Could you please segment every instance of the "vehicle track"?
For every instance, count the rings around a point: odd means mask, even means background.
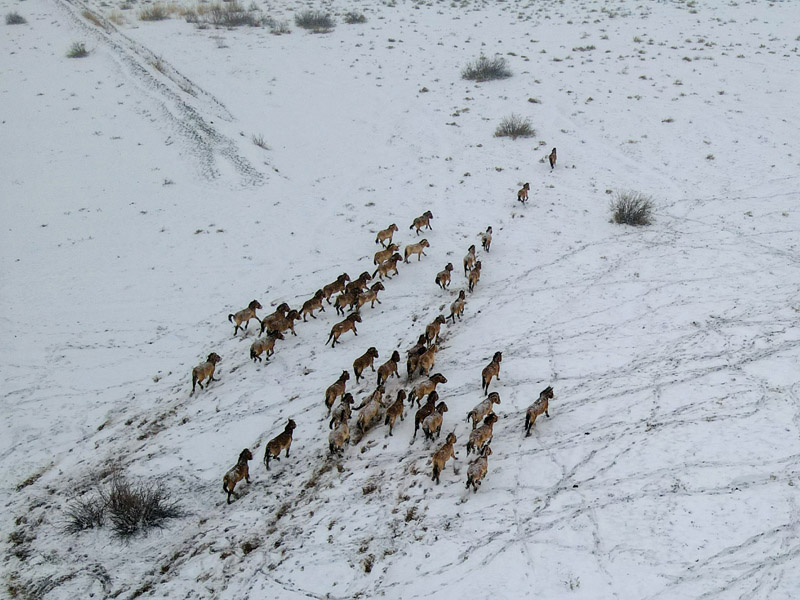
[[[182,141],[182,147],[197,161],[200,174],[210,180],[218,179],[231,168],[240,187],[258,186],[264,183],[264,174],[259,171],[240,153],[236,142],[215,128],[213,118],[232,123],[235,119],[222,102],[187,78],[161,57],[124,34],[111,22],[80,0],[54,0],[55,4],[67,14],[73,22],[91,33],[97,42],[106,48],[124,76],[130,79],[155,107],[156,119],[164,123],[164,128]],[[221,163],[228,166],[221,169]]]

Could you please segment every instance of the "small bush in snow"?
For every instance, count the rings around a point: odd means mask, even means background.
[[[482,55],[479,58],[465,66],[462,71],[462,78],[479,82],[501,79],[511,77],[512,73],[508,68],[506,59],[501,57],[488,58]]]
[[[520,137],[530,137],[535,135],[535,131],[530,123],[528,119],[513,114],[503,119],[498,126],[495,132],[495,137],[510,137],[513,139]]]
[[[74,42],[71,46],[67,53],[67,57],[72,58],[82,58],[88,56],[89,52],[86,48],[84,42]]]
[[[105,29],[106,27],[99,16],[91,11],[86,9],[81,12],[82,16],[96,26]]]
[[[255,134],[251,137],[253,144],[265,150],[269,150],[270,149],[268,145],[265,141],[263,135],[259,134]]]
[[[66,513],[67,521],[65,529],[70,533],[76,533],[83,530],[102,526],[105,515],[105,504],[102,498],[95,497],[90,499],[83,499],[75,500],[67,509]]]
[[[315,33],[323,33],[331,31],[335,27],[335,23],[333,19],[330,15],[320,11],[307,10],[295,15],[295,24],[299,27],[309,30]]]
[[[246,9],[236,1],[209,5],[199,4],[196,10],[189,10],[184,12],[184,17],[187,22],[195,24],[202,29],[210,25],[229,28],[243,26],[256,27],[273,24],[272,20],[265,16],[256,8]],[[217,47],[228,47],[223,44]]]
[[[258,11],[249,11],[236,2],[228,2],[226,3],[213,5],[208,11],[206,15],[206,22],[213,25],[227,27],[249,26],[254,27],[261,26],[265,21],[263,15]]]
[[[367,20],[364,14],[356,12],[351,11],[351,12],[346,13],[344,19],[347,24],[364,24]]]
[[[633,191],[625,191],[617,193],[611,202],[612,218],[615,223],[638,226],[651,224],[652,219],[653,203],[651,197],[642,193]]]
[[[7,25],[23,24],[27,23],[26,19],[16,12],[11,12],[6,14],[5,21]]]
[[[109,14],[108,19],[115,24],[121,26],[126,22],[124,17],[120,10],[115,9]]]
[[[270,33],[277,35],[290,34],[291,30],[287,21],[278,21],[270,20],[268,24],[270,29]]]
[[[158,21],[167,19],[169,17],[168,12],[164,6],[160,4],[154,4],[154,5],[144,8],[140,11],[139,16],[140,20],[147,21]]]
[[[153,527],[160,527],[166,519],[182,516],[183,512],[179,507],[177,501],[173,500],[165,486],[160,482],[135,485],[120,477],[115,477],[112,481],[109,489],[104,492],[103,496],[107,515],[113,530],[119,535],[125,537],[133,535],[139,531]]]

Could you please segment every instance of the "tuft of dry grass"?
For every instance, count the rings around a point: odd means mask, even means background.
[[[74,42],[70,47],[66,55],[67,57],[72,58],[82,58],[88,56],[89,52],[86,48],[84,42]]]
[[[114,532],[123,537],[128,537],[140,531],[153,527],[160,527],[166,519],[179,517],[184,514],[178,505],[178,501],[173,500],[162,482],[146,482],[135,485],[120,476],[113,478],[109,489],[104,492],[102,496],[110,523]]]
[[[259,134],[254,134],[251,139],[254,144],[259,147],[265,150],[269,150],[270,149],[268,145],[265,141],[263,135]]]
[[[119,26],[124,25],[126,21],[121,11],[115,9],[109,14],[108,19],[114,24]]]
[[[361,24],[366,23],[367,19],[363,13],[355,12],[356,11],[351,11],[346,13],[344,17],[345,23],[350,24]]]
[[[165,71],[165,65],[161,58],[159,57],[155,57],[155,58],[150,61],[149,61],[151,65],[152,66],[158,71],[162,73],[166,72]]]
[[[165,5],[158,3],[151,6],[141,9],[139,13],[139,19],[143,21],[160,21],[169,18],[169,11]]]
[[[86,9],[81,12],[81,14],[84,18],[94,24],[94,25],[103,29],[106,29],[106,26],[96,14],[87,9]]]
[[[198,4],[195,10],[184,11],[183,15],[187,22],[197,24],[200,28],[210,25],[229,28],[243,26],[258,27],[273,23],[272,19],[266,18],[258,8],[246,9],[236,1],[208,5]]]
[[[503,119],[498,126],[494,134],[495,137],[510,137],[513,139],[520,137],[533,137],[536,133],[528,119],[522,117],[518,115],[513,114]]]
[[[506,59],[501,57],[488,58],[482,54],[478,59],[466,65],[462,70],[461,74],[463,79],[472,80],[479,82],[502,79],[511,77],[512,73],[508,67]]]
[[[632,191],[624,191],[617,193],[611,202],[612,218],[614,223],[636,226],[642,226],[651,224],[654,205],[651,197],[640,192]]]
[[[282,35],[291,33],[291,30],[287,21],[278,21],[270,20],[268,24],[270,29],[270,33],[274,35]]]
[[[114,474],[109,485],[92,497],[73,501],[66,509],[66,517],[65,532],[74,533],[108,524],[118,536],[127,537],[152,527],[160,527],[166,519],[183,516],[184,512],[179,506],[177,501],[172,499],[170,493],[161,481],[132,484],[118,474]]]
[[[6,14],[5,21],[7,25],[27,24],[27,20],[25,18],[15,11]]]
[[[331,31],[335,26],[335,21],[331,15],[321,11],[305,10],[295,15],[295,23],[297,26],[315,33],[326,33]]]
[[[95,497],[87,499],[79,499],[72,502],[68,507],[66,511],[67,522],[64,528],[66,532],[73,533],[102,526],[105,516],[105,505],[101,498]]]

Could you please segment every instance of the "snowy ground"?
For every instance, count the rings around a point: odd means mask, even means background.
[[[339,21],[331,33],[313,35],[294,26],[294,14],[310,5],[279,0],[258,5],[265,15],[289,23],[290,35],[270,35],[269,28],[201,29],[177,16],[157,23],[138,20],[142,5],[72,0],[0,0],[4,15],[16,10],[28,24],[1,26],[0,141],[5,151],[0,189],[4,218],[0,257],[2,408],[3,593],[20,598],[521,598],[795,598],[800,587],[798,472],[800,450],[798,123],[800,4],[792,2],[333,2],[320,5]],[[449,462],[438,486],[430,482],[430,456],[438,445],[412,439],[413,411],[388,439],[382,421],[336,460],[328,457],[323,391],[371,345],[381,352],[376,365],[407,349],[465,285],[461,258],[489,224],[495,239],[462,321],[446,325],[435,368],[449,379],[437,390],[449,407],[443,428],[458,435],[458,475]],[[417,238],[407,225],[427,209],[434,213],[426,258],[403,265],[359,326],[333,350],[323,344],[337,317],[331,308],[280,343],[271,362],[255,365],[247,355],[257,330],[234,338],[227,316],[259,298],[267,313],[284,300],[295,308],[342,272],[373,271],[374,233],[396,221],[401,247]],[[97,493],[115,470],[136,481],[162,478],[188,515],[125,543],[103,528],[70,535],[64,531],[69,504]],[[467,412],[481,400],[480,372],[497,350],[503,351],[500,380],[490,387],[501,395],[488,475],[477,494],[465,491]],[[653,225],[637,229],[609,223],[609,193],[629,188],[653,195],[657,208]],[[514,76],[480,85],[460,79],[461,67],[481,54],[505,56]],[[251,482],[229,507],[220,482],[244,446],[252,449]],[[297,422],[291,456],[264,470],[264,447],[290,417]],[[213,350],[222,356],[218,381],[190,397],[190,370]],[[513,113],[529,118],[537,135],[516,141],[492,137],[499,120]],[[556,390],[549,411],[524,438],[524,411],[548,384]],[[432,280],[448,261],[456,266],[450,291],[441,291]],[[374,373],[363,383],[347,382],[358,403],[374,389]],[[65,57],[70,45],[83,40],[91,54],[82,60]],[[529,206],[515,203],[516,191],[527,180],[532,186]],[[341,18],[349,9],[364,12],[367,23],[348,25]],[[554,172],[541,160],[554,146],[561,157]],[[388,396],[413,385],[403,377],[387,384]]]

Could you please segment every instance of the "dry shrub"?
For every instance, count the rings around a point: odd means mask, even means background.
[[[287,21],[281,21],[269,20],[267,23],[270,29],[270,33],[277,35],[290,34],[291,30]]]
[[[67,509],[66,513],[67,521],[65,529],[68,533],[76,533],[84,530],[102,526],[105,518],[105,504],[101,496],[87,499],[79,499],[72,502]]]
[[[508,69],[506,59],[502,57],[495,57],[491,58],[481,55],[478,59],[466,65],[462,71],[462,78],[479,82],[508,78],[512,76],[512,72]]]
[[[74,42],[70,47],[66,55],[70,58],[82,58],[88,56],[89,52],[86,48],[84,42]]]
[[[27,22],[25,18],[15,11],[6,14],[5,21],[7,25],[26,24]]]
[[[103,493],[108,518],[114,532],[123,537],[128,537],[140,531],[153,527],[161,527],[166,519],[179,517],[184,514],[177,502],[171,498],[169,492],[162,482],[144,482],[137,485],[132,484],[122,477],[115,477],[112,481],[108,490]]]
[[[226,3],[213,5],[209,10],[207,18],[209,24],[220,26],[228,27],[249,26],[254,27],[261,26],[264,21],[263,15],[258,11],[248,11],[241,5],[236,2],[228,2]]]
[[[81,15],[86,19],[98,27],[105,29],[105,26],[99,17],[88,9],[82,11]]]
[[[169,18],[169,12],[163,4],[154,4],[154,5],[144,8],[139,13],[139,18],[143,21],[160,21]]]
[[[513,114],[503,119],[498,126],[495,132],[495,137],[510,137],[513,139],[520,137],[532,137],[536,133],[528,119],[522,117],[518,115]]]
[[[262,134],[254,134],[251,139],[254,144],[255,145],[265,150],[269,150],[270,149],[264,138]]]
[[[299,27],[312,31],[314,33],[325,33],[331,31],[335,26],[335,20],[328,14],[320,11],[306,10],[295,15],[295,24]]]
[[[354,11],[350,11],[345,14],[344,19],[347,24],[361,24],[366,23],[367,19],[363,13],[359,13]]]
[[[120,26],[124,24],[126,21],[121,11],[117,10],[114,10],[109,14],[108,19],[116,25]]]
[[[617,192],[611,203],[612,218],[615,223],[637,226],[648,225],[652,222],[652,212],[654,207],[653,202],[651,197],[640,192],[632,191]]]

